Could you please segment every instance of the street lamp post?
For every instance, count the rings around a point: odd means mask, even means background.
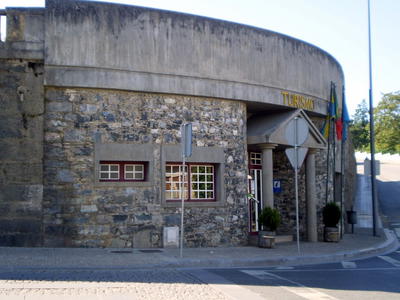
[[[371,27],[370,22],[371,24],[370,17],[370,0],[368,0],[368,35],[369,57],[369,81],[370,85],[369,92],[369,102],[370,124],[370,137],[371,167],[371,186],[372,200],[373,222],[373,235],[377,237],[377,209],[376,188],[376,180],[375,157],[375,146],[374,127],[373,104],[373,100],[372,77],[372,69],[371,46]]]

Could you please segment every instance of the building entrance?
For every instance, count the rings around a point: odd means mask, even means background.
[[[259,225],[258,218],[261,211],[263,207],[262,190],[262,176],[261,157],[261,153],[251,152],[249,162],[249,171],[248,190],[251,195],[249,198],[249,230],[250,234],[256,234],[259,230]]]

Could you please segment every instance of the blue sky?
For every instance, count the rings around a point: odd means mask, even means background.
[[[346,98],[348,107],[351,115],[362,99],[368,100],[369,87],[368,56],[367,0],[230,0],[201,0],[196,1],[184,0],[126,0],[112,1],[107,1],[172,10],[226,20],[272,30],[303,40],[319,47],[328,52],[338,60],[344,71],[346,83]],[[382,93],[386,93],[400,90],[400,0],[371,0],[372,49],[374,105],[380,100]],[[44,0],[1,0],[0,9],[9,6],[44,6]]]

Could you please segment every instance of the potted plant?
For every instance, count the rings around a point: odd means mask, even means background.
[[[341,212],[339,206],[334,202],[329,202],[324,206],[323,211],[323,222],[325,226],[324,229],[324,241],[329,242],[339,242],[340,238],[339,229],[337,226],[340,220],[341,216]]]
[[[261,212],[259,216],[259,222],[260,228],[258,236],[258,243],[259,247],[271,248],[274,246],[276,231],[277,227],[280,225],[281,219],[280,213],[277,209],[269,207],[264,207]]]

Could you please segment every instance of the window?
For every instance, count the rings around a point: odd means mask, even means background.
[[[250,152],[250,164],[252,165],[256,165],[260,166],[262,164],[262,160],[261,155],[263,155],[259,152]]]
[[[187,164],[183,169],[183,166],[178,164],[166,164],[166,200],[181,200],[182,192],[186,201],[215,201],[215,166],[211,164]]]
[[[120,178],[119,173],[120,173],[118,164],[101,164],[100,167],[100,179],[103,180],[119,180]]]
[[[99,176],[99,181],[144,181],[145,179],[146,163],[140,162],[118,161],[100,161]]]

